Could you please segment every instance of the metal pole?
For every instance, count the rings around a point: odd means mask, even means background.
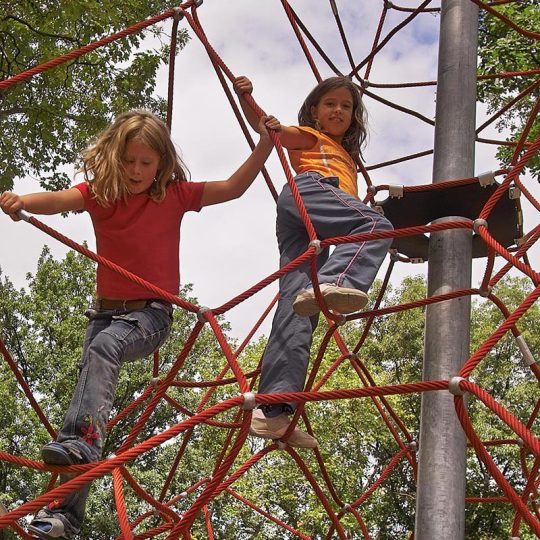
[[[434,152],[433,182],[474,176],[474,161],[478,8],[469,0],[442,0]],[[422,397],[415,540],[464,540],[464,528],[466,439],[455,413],[452,395],[448,392],[427,392]],[[470,297],[443,302],[427,307],[423,380],[448,379],[456,375],[469,355],[470,337]],[[433,233],[430,239],[428,277],[428,296],[470,287],[472,260],[472,233],[466,229]],[[438,221],[448,221],[456,218],[448,217]]]

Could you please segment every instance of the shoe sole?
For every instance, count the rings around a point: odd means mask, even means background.
[[[368,304],[368,296],[360,291],[355,291],[356,294],[345,293],[342,291],[331,290],[322,293],[324,301],[329,309],[342,314],[349,314],[363,309]],[[297,298],[293,303],[293,309],[295,313],[301,316],[311,316],[315,315],[321,311],[321,309],[314,294],[307,296]]]
[[[54,537],[29,524],[27,530],[33,535],[32,538],[36,538],[40,540],[67,540],[67,537],[63,536],[59,537]]]
[[[318,448],[318,441],[313,437],[308,434],[304,433],[303,438],[308,437],[309,439],[303,443],[298,441],[293,430],[287,441],[283,441],[290,445],[289,446],[297,448]],[[281,436],[278,435],[274,432],[263,430],[256,430],[250,427],[249,434],[253,436],[265,439],[275,440],[276,441],[281,440]]]
[[[60,466],[65,466],[72,465],[76,464],[68,452],[62,449],[58,448],[53,448],[45,447],[41,449],[41,453],[43,460],[46,464]]]

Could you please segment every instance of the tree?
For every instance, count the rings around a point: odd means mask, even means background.
[[[516,72],[537,69],[540,64],[540,52],[538,48],[538,40],[526,37],[486,11],[480,9],[479,56],[479,74],[492,75],[504,72]],[[535,81],[537,76],[532,77],[520,76],[509,78],[499,78],[483,80],[479,85],[479,99],[488,105],[488,112],[493,113],[499,110]],[[540,95],[540,91],[539,86],[497,120],[497,128],[509,134],[507,140],[515,141],[519,137],[532,110]],[[520,27],[530,32],[537,32],[540,27],[540,11],[535,0],[522,0],[497,6],[497,10]],[[513,146],[500,146],[497,155],[502,164],[506,166],[511,162]],[[540,174],[540,158],[538,154],[529,161],[529,169],[537,178]],[[537,117],[526,141],[531,142],[540,136],[540,121]]]
[[[129,109],[145,108],[163,116],[166,105],[163,99],[154,95],[158,68],[169,61],[168,37],[163,26],[155,25],[140,33],[122,39],[0,92],[0,191],[11,189],[16,178],[35,176],[43,188],[54,190],[68,187],[71,183],[65,168],[73,164],[80,150],[119,113]],[[28,69],[124,29],[133,24],[170,8],[170,3],[163,0],[112,0],[105,3],[98,0],[48,0],[37,2],[30,0],[3,0],[0,4],[0,79],[7,79]],[[186,30],[178,32],[178,46],[183,48],[188,38]]]

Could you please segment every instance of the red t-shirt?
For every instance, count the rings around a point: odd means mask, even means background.
[[[100,206],[93,197],[87,183],[82,183],[75,186],[82,194],[85,202],[85,209],[90,214],[96,238],[97,253],[114,263],[174,295],[178,294],[180,285],[179,262],[180,225],[185,212],[200,210],[203,191],[205,182],[170,182],[166,189],[166,195],[162,202],[155,202],[146,194],[130,195],[126,201],[121,200],[107,207]],[[103,298],[128,300],[154,298],[156,294],[98,263],[97,274],[97,295]]]

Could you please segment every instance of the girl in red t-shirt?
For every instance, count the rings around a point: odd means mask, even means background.
[[[153,114],[143,111],[133,111],[120,115],[82,155],[85,182],[67,190],[23,195],[7,192],[0,194],[0,208],[17,222],[21,209],[36,214],[54,214],[69,211],[88,211],[92,219],[99,254],[168,292],[177,295],[179,288],[179,230],[183,214],[240,197],[253,182],[271,151],[272,143],[267,130],[278,127],[279,123],[274,117],[265,117],[257,124],[260,140],[249,157],[227,180],[210,182],[186,182],[187,172],[174,147],[167,126]],[[99,460],[121,365],[125,362],[148,356],[161,346],[169,334],[172,321],[172,305],[145,288],[98,264],[96,304],[86,313],[89,318],[79,379],[57,440],[42,447],[42,457],[46,464],[57,465],[81,464]],[[77,535],[81,527],[90,484],[42,509],[28,527],[30,532],[42,539],[71,539]]]

